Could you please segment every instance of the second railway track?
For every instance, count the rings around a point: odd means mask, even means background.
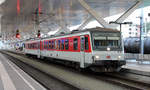
[[[135,79],[137,78],[141,78],[142,76],[137,77],[137,74],[136,77],[132,78],[131,75],[116,73],[110,73],[102,74],[89,72],[85,72],[81,73],[71,69],[67,69],[70,71],[65,73],[61,70],[57,69],[59,71],[55,72],[56,68],[55,69],[50,71],[45,69],[48,68],[52,68],[47,63],[43,63],[43,61],[35,60],[36,59],[32,60],[27,59],[27,57],[22,57],[13,53],[7,52],[3,52],[11,57],[16,58],[22,62],[28,64],[30,66],[34,67],[34,68],[39,70],[47,74],[51,74],[51,75],[59,80],[69,84],[71,85],[69,87],[76,89],[89,90],[150,90],[150,84],[148,79],[146,78],[150,78],[145,76],[144,75],[143,79]],[[62,69],[66,69],[66,67],[55,65]],[[43,64],[43,66],[42,66],[38,64]],[[77,77],[79,76],[80,78]]]

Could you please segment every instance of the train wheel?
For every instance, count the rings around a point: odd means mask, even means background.
[[[75,69],[76,67],[76,71],[77,70],[80,72],[84,72],[84,69],[80,67],[80,64],[76,64]]]

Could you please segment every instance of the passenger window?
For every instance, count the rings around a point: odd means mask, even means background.
[[[65,50],[68,50],[69,48],[69,40],[67,38],[65,41]]]
[[[73,44],[74,50],[78,50],[78,38],[74,38]]]
[[[52,43],[52,49],[56,48],[54,47],[55,45],[53,40]]]
[[[60,44],[62,43],[60,42],[62,41],[58,40],[58,49],[61,50]]]
[[[85,37],[85,50],[88,50],[89,49],[88,38],[89,37]]]
[[[44,40],[44,49],[46,49],[46,42]]]
[[[30,44],[27,44],[29,49],[30,49]]]
[[[49,49],[51,49],[51,41],[49,41]]]
[[[34,42],[32,45],[32,46],[34,50]]]
[[[47,50],[49,47],[49,42],[47,40],[46,44]]]
[[[64,50],[64,40],[61,40],[61,50]]]

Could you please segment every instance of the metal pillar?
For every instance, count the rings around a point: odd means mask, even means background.
[[[142,60],[143,59],[144,49],[144,43],[143,30],[143,7],[141,10],[140,25],[140,43],[141,41],[140,48],[140,52],[142,56]]]
[[[114,22],[120,22],[120,23],[124,21],[131,13],[137,9],[137,7],[139,7],[143,2],[143,0],[139,0],[130,8],[122,15]]]
[[[62,22],[60,23],[58,22],[59,27],[60,25],[60,29],[54,34],[61,34],[62,32],[65,33],[70,33],[71,32],[70,29],[68,29],[64,23],[62,23],[64,21],[60,21]]]
[[[82,5],[84,9],[85,8],[91,16],[93,16],[103,27],[108,28],[113,28],[112,25],[108,24],[97,12],[93,9],[83,0],[78,0],[81,5],[81,7]]]

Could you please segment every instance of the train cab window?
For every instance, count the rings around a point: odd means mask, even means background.
[[[88,50],[89,49],[88,38],[89,37],[85,37],[85,50]]]
[[[65,41],[65,50],[68,50],[69,48],[69,40],[67,38]]]
[[[73,42],[73,46],[74,50],[78,50],[78,38],[74,38]]]
[[[61,40],[61,50],[64,50],[64,40]]]

